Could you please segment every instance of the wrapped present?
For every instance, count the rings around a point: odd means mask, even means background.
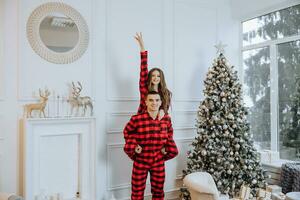
[[[269,192],[263,189],[259,189],[258,193],[257,194],[257,199],[260,200],[271,200],[271,192]]]
[[[277,193],[281,193],[282,192],[282,188],[280,186],[276,185],[267,185],[266,190],[267,191],[273,194],[274,192],[274,194]]]
[[[251,188],[247,186],[243,185],[242,186],[240,190],[239,197],[240,200],[246,200],[250,199]]]

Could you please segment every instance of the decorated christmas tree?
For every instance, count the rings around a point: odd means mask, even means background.
[[[265,187],[265,179],[263,171],[261,167],[258,153],[254,147],[253,142],[253,135],[249,134],[249,125],[246,118],[247,110],[243,105],[241,84],[238,81],[237,73],[231,65],[231,68],[223,54],[224,45],[218,44],[218,57],[214,60],[213,65],[208,72],[204,83],[205,87],[204,92],[204,99],[200,104],[197,119],[197,135],[192,143],[192,147],[187,156],[187,169],[183,171],[184,175],[199,171],[204,171],[211,174],[220,192],[233,196],[237,194],[243,184],[253,188],[260,188]],[[188,191],[182,188],[181,193],[182,199],[190,199]]]

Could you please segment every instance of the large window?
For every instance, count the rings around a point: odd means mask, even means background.
[[[261,148],[266,149],[279,150],[282,159],[300,160],[300,5],[296,5],[291,7],[277,11],[243,22],[242,25],[243,30],[242,35],[243,81],[244,83],[244,100],[246,105],[249,109],[249,114],[250,130],[253,135],[256,142]]]

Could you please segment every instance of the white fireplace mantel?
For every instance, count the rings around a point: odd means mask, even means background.
[[[23,192],[26,200],[33,200],[42,193],[51,196],[59,193],[63,195],[64,199],[74,199],[78,191],[81,200],[95,200],[95,118],[53,118],[23,119],[23,145],[24,149],[23,162],[24,183]]]

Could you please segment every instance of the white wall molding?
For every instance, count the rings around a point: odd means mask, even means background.
[[[174,129],[179,130],[196,129],[197,111],[191,110],[183,110],[179,111],[174,111],[172,114],[172,115],[173,121],[172,119],[173,127]]]
[[[196,98],[198,97],[194,98],[195,97],[190,98],[176,97],[175,99],[174,97],[174,102],[199,102],[199,103],[204,99],[200,98]]]
[[[125,102],[130,101],[134,101],[138,102],[139,101],[139,97],[132,97],[128,96],[125,96],[121,97],[109,97],[106,99],[110,101]]]
[[[111,172],[112,167],[111,163],[110,165],[111,158],[116,158],[111,155],[113,149],[116,149],[122,153],[120,154],[124,154],[124,158],[125,156],[127,158],[126,154],[123,151],[123,149],[124,143],[115,143],[111,144],[107,144],[107,160],[106,164],[107,168],[107,176],[106,174],[107,180],[106,179],[107,185],[107,191],[113,191],[125,189],[129,189],[131,186],[131,177],[125,177],[129,180],[127,182],[115,184],[114,186],[112,183],[111,176],[109,176],[112,171]],[[129,163],[127,163],[131,166],[129,168],[131,171],[132,161],[128,159],[127,159]],[[124,163],[122,162],[118,162],[123,164],[121,165],[124,166],[129,166],[127,165],[123,165]],[[124,175],[124,169],[123,167],[122,172]],[[131,173],[129,173],[125,176],[127,176]],[[149,183],[145,184],[148,185],[149,185]]]
[[[194,126],[184,126],[178,127],[174,126],[176,127],[173,126],[173,130],[180,131],[190,130],[194,130],[197,128]],[[111,130],[107,131],[107,134],[123,134],[123,129],[114,129],[116,130]]]
[[[178,164],[181,165],[181,169],[180,171],[177,171],[175,180],[181,180],[183,176],[182,174],[182,170],[186,168],[182,165],[185,165],[187,156],[185,150],[183,153],[182,149],[186,149],[184,150],[190,149],[190,145],[195,139],[195,137],[191,138],[181,138],[175,141],[180,141],[179,145],[176,146],[179,146],[180,144],[179,151],[179,156],[176,157],[177,161]],[[180,166],[178,166],[179,167],[180,169]]]
[[[126,111],[122,112],[114,112],[106,113],[106,120],[107,134],[118,134],[122,133],[124,128],[126,124],[129,120],[131,116],[137,114],[134,112],[129,111]],[[197,111],[191,110],[179,110],[177,111],[173,111],[172,115],[173,119],[173,129],[176,130],[191,130],[196,129],[196,117]],[[186,117],[190,116],[191,120],[190,119],[191,123],[183,123],[178,126],[176,122],[176,119],[182,117]],[[114,123],[115,124],[110,124],[110,123]],[[188,119],[185,120],[189,120],[189,117]]]
[[[129,120],[132,115],[137,114],[134,112],[127,111],[129,112],[116,112],[106,113],[106,125],[107,131],[105,131],[109,134],[114,134],[122,132],[126,124]]]

